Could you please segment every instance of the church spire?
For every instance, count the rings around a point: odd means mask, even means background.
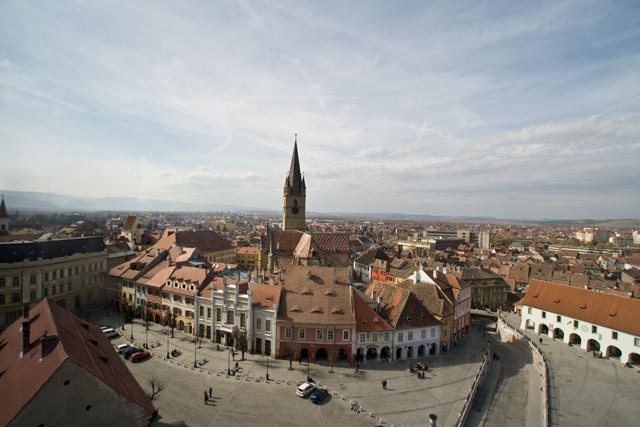
[[[8,215],[5,202],[4,199],[4,195],[2,195],[2,200],[0,204],[0,218],[8,218]]]
[[[285,189],[291,194],[303,194],[304,188],[299,161],[297,146],[297,134],[295,134],[294,147],[290,167],[285,185]]]

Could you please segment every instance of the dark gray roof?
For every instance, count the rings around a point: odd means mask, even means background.
[[[102,237],[89,237],[64,239],[45,241],[26,241],[18,243],[14,242],[0,243],[0,263],[6,263],[21,262],[26,260],[35,261],[40,258],[45,259],[51,259],[66,256],[70,256],[77,253],[92,253],[104,251],[105,247]]]

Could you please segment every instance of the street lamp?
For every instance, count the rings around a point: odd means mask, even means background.
[[[269,367],[269,353],[267,353],[266,356],[266,380],[269,381],[269,375],[268,371]]]
[[[198,340],[197,333],[194,340],[194,368],[197,368],[197,344]]]
[[[310,355],[308,355],[307,362],[307,381],[310,381]]]
[[[148,328],[149,330],[148,323],[147,310],[147,306],[145,303],[145,318],[146,322],[145,335],[145,348],[147,349],[149,348],[148,341]]]
[[[130,339],[133,343],[134,338],[133,333],[133,327],[134,319],[132,314],[131,325],[131,334]]]
[[[228,348],[229,352],[228,353],[228,373],[229,377],[231,375],[230,366],[231,352],[231,348]]]
[[[168,360],[170,358],[169,343],[169,332],[168,330],[166,331],[167,337],[167,356],[166,356]]]

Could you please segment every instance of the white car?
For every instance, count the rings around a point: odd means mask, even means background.
[[[312,393],[315,389],[316,388],[314,384],[312,383],[306,382],[297,387],[296,394],[301,397],[306,397]]]
[[[124,343],[126,344],[122,344],[115,346],[116,351],[120,354],[122,354],[122,352],[132,347],[132,345],[128,343]]]

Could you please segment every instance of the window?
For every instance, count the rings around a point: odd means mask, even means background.
[[[527,313],[530,314],[532,314],[532,308],[530,307],[527,308]]]
[[[241,313],[240,316],[240,327],[242,328],[246,328],[246,315],[245,313]]]
[[[349,339],[349,330],[344,330],[343,333],[343,341],[348,341]]]
[[[36,277],[35,275],[31,275],[30,278],[30,283],[31,285],[35,285],[36,283]]]
[[[597,326],[592,326],[591,329],[591,333],[595,334],[596,332],[597,334]]]
[[[34,291],[30,291],[30,301],[35,301],[36,297],[36,292]]]
[[[59,271],[59,277],[62,278],[64,277],[64,271],[65,270],[61,269]]]
[[[221,322],[222,321],[221,308],[216,308],[216,320],[217,322]]]
[[[334,341],[334,330],[328,330],[327,333],[327,340],[330,341]]]
[[[270,320],[266,320],[265,323],[265,332],[270,333],[271,331],[271,322]]]
[[[377,342],[378,340],[378,334],[377,332],[373,332],[372,335],[372,340],[373,342]]]
[[[636,337],[634,339],[634,345],[638,347],[640,347],[640,338]]]
[[[204,307],[200,306],[199,309],[199,315],[200,317],[204,317]]]
[[[0,294],[0,305],[6,304],[5,303],[5,296],[4,294]]]
[[[409,331],[408,334],[407,340],[409,341],[413,340],[413,331]]]
[[[359,336],[359,342],[361,343],[365,343],[366,336],[365,333],[360,333]]]
[[[389,340],[389,332],[384,332],[384,340],[387,341]]]
[[[49,280],[49,274],[50,273],[46,272],[44,274],[44,282],[48,282]]]
[[[436,330],[435,328],[431,328],[431,332],[430,335],[432,338],[436,336]]]
[[[426,329],[422,329],[424,330],[421,330],[421,339],[425,339],[427,334],[425,333],[427,332]]]
[[[46,298],[48,295],[48,293],[49,289],[45,287],[44,289],[43,287],[44,295]]]
[[[299,331],[299,338],[300,340],[304,340],[305,338],[305,330],[304,328],[300,328]]]
[[[64,284],[60,284],[59,286],[60,290],[59,288],[60,293],[63,293],[64,291]]]
[[[399,332],[398,335],[398,342],[402,342],[404,337],[403,334],[403,332]]]
[[[57,276],[57,272],[55,271],[53,271],[52,274],[52,280],[56,280]]]
[[[319,329],[316,329],[316,341],[322,341],[323,339],[323,330]]]
[[[234,312],[230,310],[228,310],[227,313],[227,319],[226,323],[229,324],[234,324]]]
[[[67,272],[67,276],[69,276],[69,277],[73,275],[73,271],[71,267],[69,267]]]
[[[257,331],[261,331],[262,329],[262,320],[261,318],[257,318],[256,321],[256,329]]]
[[[13,280],[13,286],[19,286],[19,277],[14,277]]]
[[[542,318],[546,318],[546,313],[544,310],[542,313]]]
[[[574,328],[578,328],[579,322],[576,320],[573,321],[573,326]]]
[[[78,275],[79,273],[79,268],[77,265],[75,268],[75,274]]]
[[[562,320],[562,317],[559,315],[556,316],[556,321],[559,322],[563,321]]]
[[[13,293],[12,296],[12,303],[16,303],[20,302],[20,294],[18,293]]]
[[[71,291],[72,289],[72,283],[68,283],[67,286],[67,291]]]
[[[212,313],[212,309],[211,308],[207,308],[207,318],[211,318]]]
[[[612,339],[613,339],[617,340],[618,338],[618,333],[616,331],[612,331]]]
[[[291,339],[292,335],[292,329],[290,328],[285,328],[285,338],[287,339]]]

